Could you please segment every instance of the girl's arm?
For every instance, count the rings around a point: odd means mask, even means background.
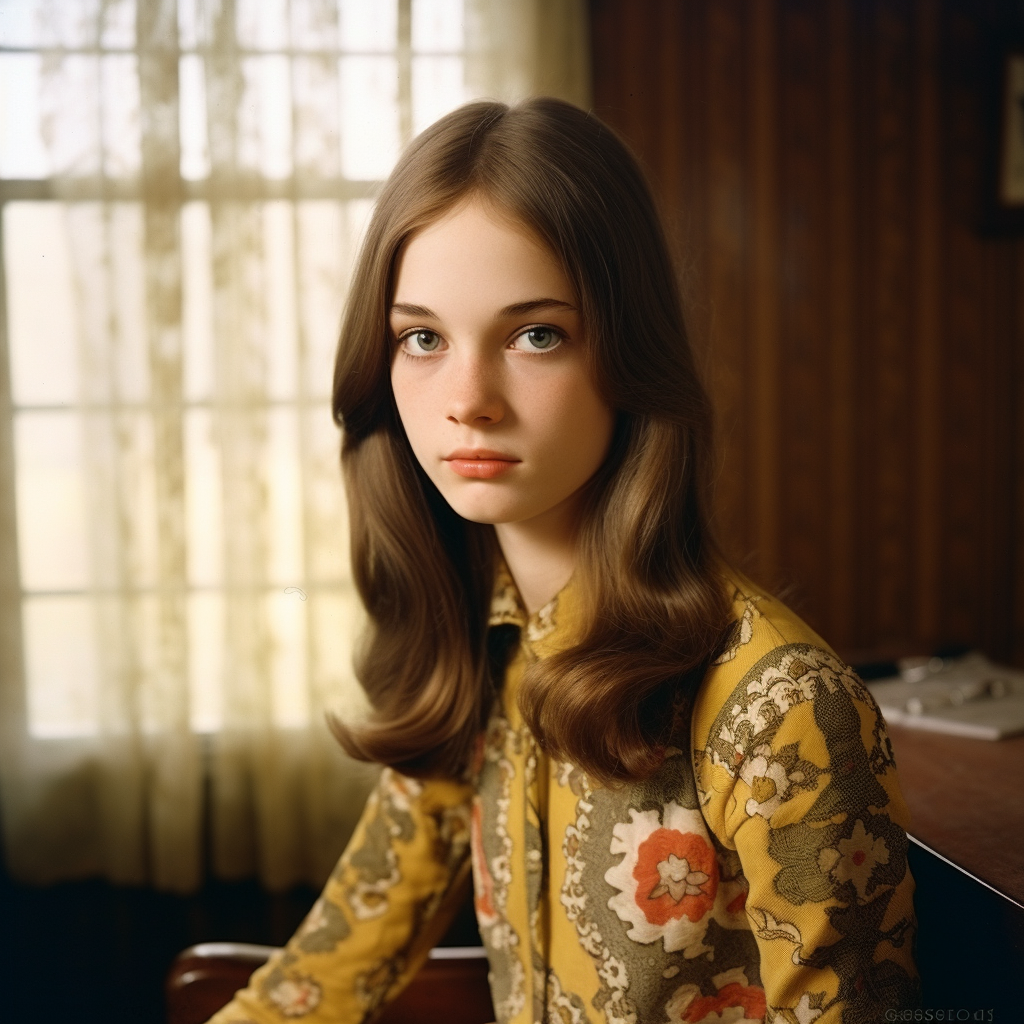
[[[771,622],[751,623],[749,650],[734,650],[734,663],[718,667],[707,680],[692,723],[703,815],[721,843],[738,853],[749,888],[744,906],[759,948],[761,979],[774,1019],[830,1024],[842,1020],[882,1020],[886,1011],[915,1005],[917,980],[911,952],[915,923],[912,901],[914,887],[906,861],[908,814],[899,790],[891,749],[878,708],[858,677],[783,608],[783,634]]]
[[[286,947],[253,975],[248,985],[209,1024],[279,1024],[299,1018],[312,1024],[345,1024],[363,1021],[386,1000],[395,996],[413,976],[450,923],[471,885],[469,863],[469,822],[472,788],[456,782],[418,782],[385,768],[347,848],[310,913]]]

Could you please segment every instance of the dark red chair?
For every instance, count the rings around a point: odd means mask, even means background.
[[[425,965],[398,998],[387,1005],[375,1019],[375,1024],[486,1024],[495,1018],[487,977],[487,961],[482,947],[438,947],[433,950]],[[205,943],[185,949],[173,962],[165,982],[169,1024],[202,1024],[231,999],[237,990],[245,986],[251,974],[275,952],[273,947],[234,943]]]

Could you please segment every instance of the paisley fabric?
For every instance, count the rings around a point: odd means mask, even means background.
[[[304,925],[285,949],[213,1020],[218,1024],[365,1021],[410,978],[455,912],[472,871],[477,918],[490,962],[494,1006],[499,1024],[720,1024],[749,1021],[807,1024],[872,1022],[914,1003],[912,880],[906,868],[906,809],[899,792],[891,749],[879,711],[859,679],[788,609],[744,583],[734,594],[736,624],[728,648],[710,669],[657,774],[640,784],[603,788],[572,764],[549,760],[519,716],[516,695],[525,667],[569,642],[575,609],[572,584],[536,614],[527,617],[508,573],[501,573],[492,606],[492,626],[519,630],[501,695],[478,749],[469,782],[415,782],[386,769],[353,840]]]

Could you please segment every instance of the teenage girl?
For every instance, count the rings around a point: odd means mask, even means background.
[[[350,513],[353,572],[370,624],[356,668],[373,710],[366,722],[333,725],[349,754],[386,765],[348,849],[298,934],[214,1020],[218,1024],[363,1022],[415,972],[472,886],[498,1022],[875,1022],[914,1001],[912,881],[906,867],[906,814],[883,721],[859,678],[794,614],[730,568],[710,534],[711,409],[694,364],[663,232],[637,163],[605,124],[569,104],[542,98],[515,107],[475,102],[443,118],[413,142],[380,194],[351,288],[337,356],[333,397]]]

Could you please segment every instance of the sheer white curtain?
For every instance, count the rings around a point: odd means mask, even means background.
[[[349,273],[375,190],[406,141],[444,111],[477,95],[514,99],[544,92],[587,104],[588,46],[584,0],[7,0],[0,30],[0,196],[3,200],[4,307],[0,379],[0,804],[8,868],[17,879],[38,882],[98,873],[117,881],[188,891],[200,882],[206,862],[223,878],[257,873],[271,888],[324,879],[351,829],[374,773],[344,757],[324,726],[324,708],[360,701],[349,663],[361,616],[349,581],[345,516],[329,402],[332,352]]]

